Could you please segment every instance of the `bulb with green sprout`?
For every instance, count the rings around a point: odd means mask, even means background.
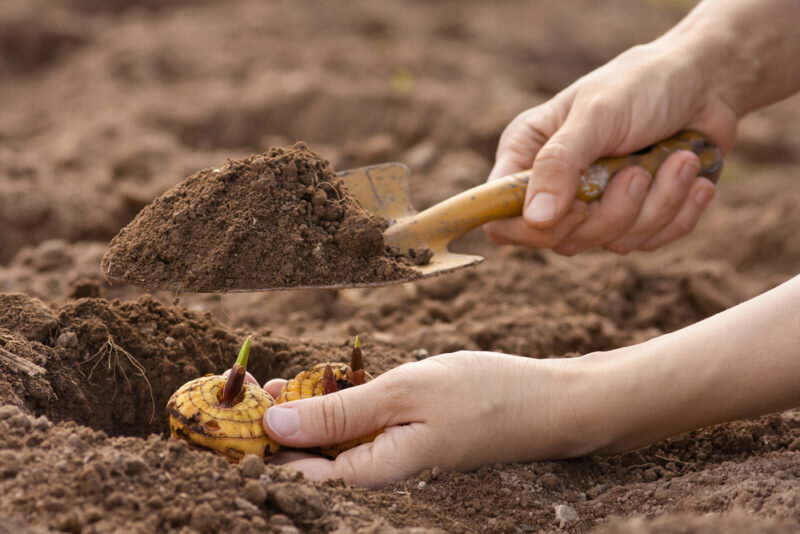
[[[301,372],[284,385],[276,401],[279,404],[291,401],[329,394],[343,389],[360,385],[372,379],[371,375],[365,371],[360,340],[356,337],[351,353],[350,364],[338,362],[330,362],[318,363],[311,368]],[[320,447],[315,451],[334,459],[341,452],[361,444],[371,442],[383,430],[379,430],[368,435],[346,442]]]
[[[245,383],[246,369],[252,337],[248,335],[228,376],[211,375],[195,379],[181,386],[170,398],[166,408],[170,431],[175,438],[187,441],[192,447],[212,451],[237,463],[245,454],[255,454],[266,460],[270,459],[280,446],[268,438],[262,426],[262,418],[267,409],[275,403],[274,399],[260,387]]]

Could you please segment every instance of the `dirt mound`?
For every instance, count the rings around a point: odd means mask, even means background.
[[[123,530],[141,532],[155,532],[186,528],[199,533],[274,531],[292,528],[325,533],[343,527],[356,528],[379,527],[387,524],[353,501],[353,491],[336,484],[313,484],[303,480],[299,473],[263,464],[259,458],[235,466],[217,456],[190,451],[184,442],[174,441],[166,444],[156,434],[146,438],[110,438],[104,433],[71,423],[54,424],[45,417],[32,418],[13,406],[2,406],[0,410],[0,479],[8,492],[2,510],[25,516],[30,523],[52,530],[71,532]],[[41,476],[43,464],[51,476]]]
[[[417,278],[416,274],[390,253],[383,240],[382,231],[387,223],[365,211],[347,192],[326,161],[299,143],[285,149],[274,148],[262,154],[200,171],[155,200],[113,239],[102,261],[103,269],[111,279],[154,288],[196,292],[207,292],[225,288],[248,290],[289,287],[330,286],[341,284],[374,284],[389,280]]]

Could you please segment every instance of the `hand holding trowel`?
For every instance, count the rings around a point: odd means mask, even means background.
[[[384,247],[354,248],[358,255],[351,261],[360,262],[365,255],[382,253],[383,249],[401,255],[411,251],[417,261],[406,262],[394,272],[386,271],[381,263],[372,277],[368,269],[356,277],[338,277],[337,268],[330,268],[330,277],[305,278],[294,276],[285,267],[292,253],[283,253],[282,264],[254,261],[255,269],[263,269],[264,276],[260,278],[249,268],[246,283],[223,263],[216,263],[212,275],[225,270],[229,276],[217,276],[209,282],[194,285],[198,272],[179,277],[149,276],[147,270],[132,271],[122,268],[121,263],[136,263],[140,257],[157,262],[160,269],[179,266],[188,271],[203,258],[202,247],[209,246],[210,254],[225,255],[213,251],[215,238],[208,238],[187,248],[188,257],[173,257],[173,247],[166,247],[160,252],[146,254],[140,251],[155,245],[151,243],[122,243],[131,240],[132,233],[124,230],[112,242],[112,248],[103,260],[103,269],[109,279],[154,289],[209,292],[244,291],[307,288],[334,288],[385,285],[433,276],[479,263],[483,259],[479,256],[450,253],[447,247],[454,240],[487,222],[521,215],[530,170],[504,177],[463,192],[418,213],[409,202],[409,169],[400,163],[387,163],[338,172],[338,181],[325,184],[327,193],[322,196],[340,198],[344,193],[355,200],[364,210],[388,222],[382,233]],[[577,198],[589,202],[599,199],[614,174],[626,167],[641,166],[653,175],[669,155],[679,150],[689,150],[697,154],[701,163],[700,175],[716,182],[722,166],[720,150],[697,132],[683,131],[666,140],[630,155],[602,158],[589,167],[581,177]],[[326,257],[320,247],[301,240],[290,251],[323,264]],[[340,220],[324,222],[326,211],[317,209],[315,218],[309,216],[305,231],[317,224],[324,224],[327,230],[340,232],[346,223]],[[323,205],[316,202],[321,184],[314,179],[301,192],[310,199],[304,204],[310,211]],[[183,207],[169,230],[175,236],[182,236],[180,225],[196,224]],[[253,252],[251,246],[245,249],[232,247],[224,249],[234,267],[239,255]],[[121,243],[138,253],[122,262],[114,253]],[[172,203],[176,196],[191,206],[191,199],[185,193],[172,190],[162,196]],[[150,223],[153,217],[145,209],[130,226]],[[336,233],[336,238],[328,237],[323,244],[341,241],[343,247],[348,243]],[[259,220],[270,219],[271,213],[260,217],[252,216],[254,233]],[[287,271],[286,276],[273,276],[280,268]],[[230,235],[230,228],[223,227],[220,235]],[[273,215],[282,216],[285,208]]]

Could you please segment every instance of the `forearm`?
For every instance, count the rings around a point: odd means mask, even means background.
[[[697,65],[697,75],[705,80],[705,84],[740,117],[753,110],[787,97],[800,89],[800,3],[796,0],[704,0],[689,15],[658,41],[668,43],[688,56]]]
[[[585,429],[595,429],[588,450],[580,452],[611,453],[638,447],[694,428],[800,406],[800,286],[800,275],[771,291],[694,325],[634,347],[584,357],[582,373],[588,378],[581,387]]]

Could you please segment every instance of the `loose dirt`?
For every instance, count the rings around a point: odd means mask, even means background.
[[[302,142],[286,148],[273,148],[262,154],[200,171],[156,199],[113,239],[101,265],[109,278],[149,288],[193,292],[378,284],[385,281],[415,279],[417,275],[389,252],[381,234],[387,222],[368,213],[350,196],[326,161],[308,150]]]
[[[99,264],[110,240],[145,207],[198,170],[236,162],[300,139],[337,169],[397,159],[411,166],[413,204],[420,209],[486,179],[502,128],[516,115],[624,49],[658,35],[685,13],[686,3],[629,0],[556,2],[354,1],[346,10],[331,2],[164,2],[12,0],[0,3],[0,102],[9,103],[0,114],[0,512],[3,527],[13,532],[421,532],[797,532],[800,528],[800,410],[701,429],[620,455],[555,462],[487,466],[469,474],[430,469],[380,490],[361,490],[336,481],[312,484],[288,468],[249,462],[238,466],[168,440],[164,407],[171,392],[191,378],[228,368],[245,334],[255,334],[249,368],[259,380],[293,376],[316,361],[348,359],[353,335],[360,334],[369,370],[377,375],[405,362],[460,349],[496,350],[537,358],[566,357],[640,342],[724,310],[797,274],[800,261],[800,101],[793,99],[745,119],[713,203],[691,236],[654,254],[612,255],[594,251],[568,259],[543,251],[495,247],[477,231],[454,244],[458,251],[483,254],[484,264],[435,279],[382,288],[229,294],[151,293],[106,281]]]

